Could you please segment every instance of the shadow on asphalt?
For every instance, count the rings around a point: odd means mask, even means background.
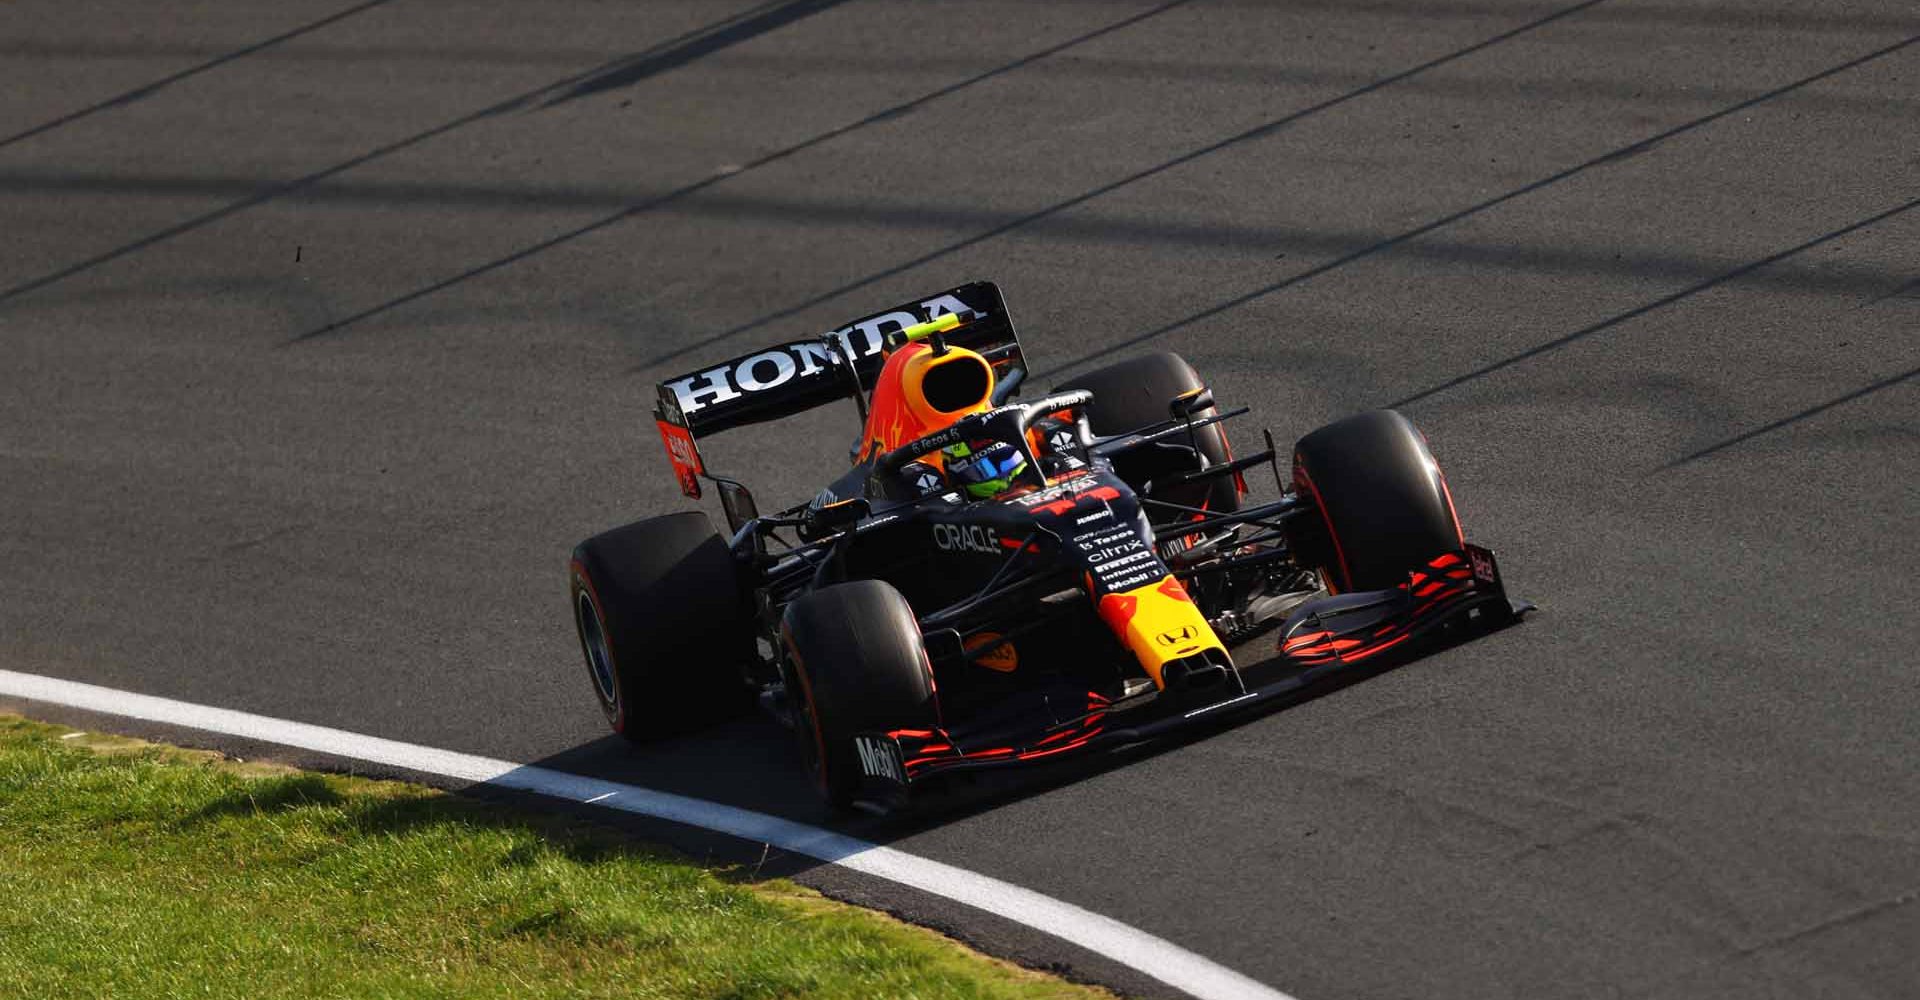
[[[1920,375],[1920,366],[1902,373],[1885,378],[1858,389],[1728,438],[1671,461],[1657,471],[1669,471],[1736,446],[1752,439],[1786,427],[1852,401],[1871,395]]]
[[[1498,34],[1218,140],[947,245],[877,271],[690,344],[682,345],[647,360],[633,371],[657,366],[774,322],[797,315],[810,308],[1026,226],[1060,214],[1111,193],[1242,144],[1267,137],[1298,122],[1483,51],[1593,7],[1607,0],[1584,0]]]
[[[611,90],[623,88],[839,5],[847,0],[789,0],[789,2],[767,4],[683,38],[678,44],[618,61],[565,88],[563,92],[544,102],[541,107],[550,107]]]
[[[1649,152],[1661,143],[1905,49],[1920,42],[1920,34],[1899,41],[1586,160],[1555,173],[1438,218],[1384,240],[1160,326],[1114,343],[1036,374],[1042,379],[1160,338],[1204,320],[1211,319],[1360,260],[1405,245],[1455,223],[1562,182],[1594,169]],[[1914,207],[1913,201],[1878,215],[1825,235],[1807,243],[1715,277],[1671,297],[1675,300],[1745,275],[1805,249]],[[1456,384],[1448,383],[1390,405],[1402,405]],[[1582,337],[1602,327],[1597,327],[1568,336],[1567,340]],[[1649,310],[1668,303],[1662,299],[1642,309]],[[1462,377],[1458,382],[1483,374],[1491,368]],[[1605,322],[1609,325],[1631,316],[1622,316]]]
[[[539,86],[290,181],[264,184],[248,195],[125,244],[0,291],[0,302],[11,300],[200,229],[241,212],[313,186],[325,180],[489,118],[524,109],[541,98],[558,93],[564,98],[570,88],[593,85],[604,89],[631,84],[785,24],[833,4],[809,0],[782,5],[766,4],[744,15],[731,16],[655,44],[640,51]],[[273,38],[40,126],[5,141],[17,142],[102,110],[130,103],[168,84],[341,19],[387,0],[370,1],[282,36]],[[765,24],[757,31],[741,33],[742,25],[775,7],[808,9]],[[690,189],[683,189],[665,197],[677,197]]]
[[[1095,777],[1203,740],[1230,737],[1233,730],[1491,634],[1480,632],[1442,637],[1414,654],[1393,654],[1330,677],[1250,713],[1202,725],[1144,743],[1020,767],[951,775],[923,784],[909,807],[884,816],[833,812],[820,801],[802,766],[790,732],[759,713],[695,735],[638,746],[611,735],[528,765],[702,799],[836,831],[872,843],[885,844]],[[567,807],[589,818],[627,828],[691,854],[750,866],[769,875],[790,876],[819,864],[812,859],[769,852],[724,837],[586,807]],[[1267,654],[1244,669],[1260,683],[1283,678],[1292,670],[1273,654],[1276,638],[1271,634],[1234,650],[1241,659]],[[484,787],[473,790],[484,795],[515,795]]]
[[[1920,199],[1913,199],[1894,207],[1856,221],[1651,301],[1557,338],[1516,353],[1387,404],[1391,408],[1403,407],[1618,326],[1624,323],[1768,267],[1817,247],[1920,207]]]
[[[489,118],[533,107],[543,108],[590,92],[631,85],[834,5],[810,0],[781,5],[767,4],[667,40],[643,50],[520,93],[290,181],[266,183],[230,203],[0,291],[2,304],[246,211]],[[511,253],[345,318],[302,332],[294,341],[311,339],[514,263],[706,189],[730,177],[755,170],[837,138],[908,113],[925,104],[1180,7],[1193,0],[1168,0],[1158,5],[780,149],[765,154],[728,173],[710,175]],[[40,131],[62,124],[54,121]]]
[[[633,368],[641,371],[775,322],[1011,232],[1047,220],[1120,189],[1245,142],[1266,137],[1298,121],[1457,60],[1590,7],[1599,0],[1590,0],[1298,111],[1027,214],[1000,223],[975,234],[767,313],[704,339],[666,351]],[[1325,263],[1038,373],[1038,378],[1052,376],[1183,329],[1384,251],[1417,246],[1420,240],[1441,229],[1505,203],[1553,186],[1594,168],[1615,163],[1649,151],[1662,142],[1904,49],[1920,40],[1913,36],[1667,129],[1397,235],[1340,250],[1340,254]]]
[[[388,3],[393,0],[366,0],[358,4],[276,35],[223,54],[0,139],[1,148],[50,132],[103,111],[132,104],[151,96],[171,85],[252,55],[282,43],[316,31]]]
[[[561,246],[704,191],[732,177],[760,169],[862,129],[895,119],[927,104],[1158,15],[1193,0],[1172,0],[887,108],[755,158],[728,172],[710,175],[653,197],[627,205],[612,213],[422,287],[326,325],[297,335],[292,341],[298,343],[335,333],[340,329]],[[3,301],[11,292],[0,295]]]

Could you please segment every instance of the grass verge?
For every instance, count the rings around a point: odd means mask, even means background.
[[[311,997],[936,998],[1096,998],[1106,994],[980,956],[937,934],[829,900],[785,881],[743,882],[591,826],[452,796],[419,786],[286,770],[0,716],[0,997]]]

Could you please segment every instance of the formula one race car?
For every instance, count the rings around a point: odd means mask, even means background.
[[[979,281],[864,318],[815,339],[786,343],[660,383],[656,420],[683,493],[698,500],[704,481],[716,486],[732,534],[722,537],[699,510],[648,518],[582,541],[570,565],[572,607],[592,683],[613,729],[635,741],[690,730],[759,703],[795,731],[806,767],[829,804],[895,806],[926,779],[952,772],[1014,765],[1129,742],[1257,706],[1331,673],[1438,634],[1508,624],[1531,606],[1507,599],[1493,552],[1464,542],[1447,485],[1421,434],[1395,411],[1366,412],[1307,433],[1292,450],[1290,481],[1282,481],[1270,432],[1261,451],[1235,458],[1220,423],[1247,410],[1220,411],[1191,366],[1170,352],[1135,358],[1083,375],[1032,401],[1012,400],[1028,370],[998,287]],[[862,418],[849,467],[811,502],[762,516],[745,484],[706,471],[699,437],[792,414],[849,397]],[[1276,630],[1278,653],[1242,667],[1229,648]],[[1245,473],[1271,468],[1280,498],[1249,505]]]

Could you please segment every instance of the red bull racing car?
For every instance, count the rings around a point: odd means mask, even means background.
[[[1258,453],[1234,455],[1222,425],[1246,409],[1221,410],[1194,370],[1176,354],[1149,354],[1082,375],[1039,397],[1017,399],[1028,369],[999,288],[978,281],[865,317],[815,339],[785,343],[659,383],[656,422],[683,493],[696,500],[710,483],[728,520],[724,536],[700,510],[651,517],[582,541],[571,559],[571,604],[593,688],[614,730],[636,741],[680,733],[760,704],[793,730],[806,768],[829,804],[897,806],[921,783],[950,772],[1011,766],[1144,739],[1255,707],[1337,672],[1444,633],[1507,625],[1532,606],[1507,597],[1493,552],[1465,542],[1446,482],[1422,435],[1399,413],[1375,410],[1335,422],[1298,439],[1284,480],[1270,432]],[[700,439],[788,415],[848,399],[860,417],[847,469],[810,502],[763,515],[745,484],[706,469]],[[1250,504],[1245,475],[1271,469],[1279,499]]]

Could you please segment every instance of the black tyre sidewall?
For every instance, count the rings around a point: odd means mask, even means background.
[[[853,738],[857,733],[938,728],[939,716],[934,684],[917,620],[907,602],[889,583],[865,579],[831,586],[804,596],[788,607],[783,623],[783,637],[806,710],[801,728],[802,752],[818,788],[830,805],[843,808],[850,804],[862,778]]]
[[[753,655],[752,625],[729,550],[704,512],[684,512],[644,520],[594,536],[575,548],[570,566],[570,598],[590,680],[614,731],[636,741],[681,734],[736,714],[752,703],[743,670]],[[583,615],[582,595],[588,598],[610,654],[615,697],[610,701],[600,689]]]
[[[1443,552],[1459,550],[1462,536],[1448,488],[1423,436],[1405,417],[1393,410],[1376,410],[1340,420],[1304,436],[1296,446],[1293,461],[1294,487],[1318,508],[1319,520],[1292,530],[1290,539],[1301,562],[1318,567],[1334,589],[1345,591],[1384,589],[1405,582],[1409,573]]]
[[[1179,354],[1160,352],[1126,360],[1070,379],[1064,389],[1086,389],[1095,395],[1087,410],[1089,424],[1097,435],[1117,435],[1168,420],[1171,400],[1204,384],[1192,366]],[[1240,496],[1234,476],[1154,491],[1152,498],[1226,514],[1239,508]],[[1198,446],[1211,465],[1230,460],[1224,428],[1214,423],[1195,432]],[[1129,481],[1141,484],[1159,470],[1143,470],[1123,456],[1116,463],[1116,471]],[[1196,417],[1214,416],[1218,409],[1210,408],[1196,413]],[[1181,436],[1174,443],[1186,443]]]

